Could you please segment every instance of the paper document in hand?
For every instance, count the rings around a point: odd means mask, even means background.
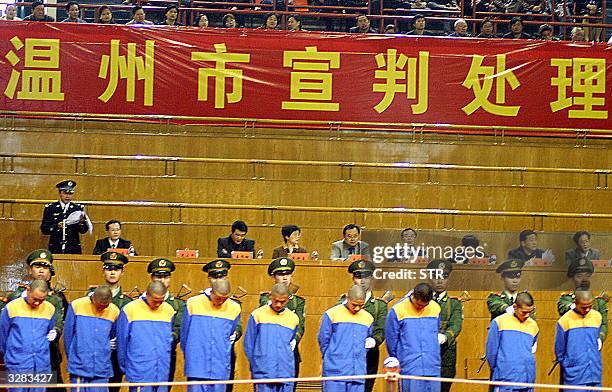
[[[93,233],[93,224],[84,210],[79,210],[81,211],[75,211],[71,213],[68,217],[65,222],[66,225],[72,225],[80,223],[81,219],[81,217],[84,217],[88,227],[88,233],[91,234]]]

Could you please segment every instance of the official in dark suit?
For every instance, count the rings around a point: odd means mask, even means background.
[[[122,233],[122,225],[120,221],[116,220],[110,220],[104,225],[108,236],[102,239],[98,239],[93,250],[93,254],[96,255],[105,253],[109,249],[128,249],[131,256],[137,255],[132,243],[128,240],[120,238]]]
[[[55,254],[81,254],[80,234],[85,234],[88,230],[87,220],[83,214],[77,224],[65,225],[67,218],[73,213],[77,211],[84,211],[84,206],[71,201],[75,192],[76,182],[71,180],[66,180],[55,185],[59,192],[59,201],[45,205],[42,221],[40,228],[42,233],[49,236],[48,250]]]
[[[231,229],[231,234],[227,237],[220,237],[217,241],[217,256],[221,258],[231,258],[232,251],[248,252],[252,252],[255,257],[255,241],[251,239],[247,239],[246,235],[248,231],[248,227],[245,222],[238,220],[233,223]]]

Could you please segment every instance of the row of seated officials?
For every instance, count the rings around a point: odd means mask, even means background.
[[[547,24],[542,24],[537,31],[527,32],[522,19],[514,16],[508,25],[508,31],[504,34],[496,34],[493,19],[485,18],[480,24],[477,38],[541,39],[546,40],[558,40],[553,27]],[[443,23],[435,29],[428,29],[426,18],[421,14],[417,14],[412,18],[411,29],[401,32],[401,25],[390,24],[385,27],[384,34],[394,34],[401,33],[409,35],[471,37],[466,20],[458,18],[453,25],[453,31],[448,32],[451,23]],[[156,23],[148,19],[145,9],[139,4],[132,9],[132,18],[125,25],[147,25],[182,26],[178,19],[178,6],[173,4],[166,7],[162,18]],[[600,41],[603,37],[603,28],[582,28],[577,26],[571,29],[570,39],[575,42],[584,41]],[[39,0],[35,0],[32,4],[32,13],[23,19],[29,21],[55,22],[54,18],[45,13],[45,4]],[[378,33],[371,26],[370,19],[365,14],[361,14],[356,17],[355,26],[349,28],[349,32],[367,34]],[[81,16],[81,9],[77,2],[72,1],[65,4],[65,9],[68,17],[61,22],[87,23]],[[112,10],[109,6],[103,5],[96,11],[97,17],[96,23],[105,24],[115,24]],[[226,13],[221,20],[221,27],[228,28],[238,28],[242,23],[242,16]],[[261,29],[274,30],[280,29],[279,16],[273,13],[265,14]],[[302,20],[300,15],[290,15],[287,20],[287,30],[292,31],[304,31]],[[9,4],[4,15],[0,19],[10,21],[22,20],[17,16],[17,7],[13,4]],[[200,14],[195,19],[194,25],[200,27],[209,27],[209,17],[205,14]],[[585,22],[597,23],[597,20],[585,19]],[[328,22],[328,30],[333,29]],[[559,34],[565,31],[561,27]],[[455,6],[451,5],[449,9]]]
[[[217,257],[226,258],[264,258],[264,251],[256,247],[255,240],[247,238],[248,226],[244,221],[235,221],[231,227],[231,233],[226,237],[220,237],[217,241]],[[348,224],[343,229],[343,238],[331,244],[329,259],[335,261],[353,260],[357,258],[372,259],[372,250],[370,244],[361,240],[361,230],[358,225]],[[508,251],[507,258],[524,261],[528,266],[536,260],[541,260],[546,264],[554,263],[555,257],[551,250],[538,248],[538,234],[532,230],[524,230],[519,235],[519,246]],[[291,257],[297,260],[319,260],[318,250],[309,251],[301,245],[301,228],[295,225],[286,225],[281,228],[283,243],[272,251],[271,258]],[[417,230],[410,228],[403,229],[393,257],[385,258],[387,262],[401,263],[424,262],[431,258],[425,246],[417,244]],[[477,236],[469,234],[462,238],[460,247],[455,248],[454,255],[448,259],[452,262],[460,264],[479,263],[496,264],[496,257],[485,253]],[[123,249],[129,256],[137,254],[131,241],[121,238],[122,230],[121,221],[111,220],[105,224],[107,237],[97,240],[92,253],[98,255],[112,249]],[[586,259],[592,262],[602,260],[601,251],[591,247],[591,234],[586,231],[577,231],[572,238],[577,247],[565,251],[565,262],[567,266],[581,259]],[[179,255],[199,255],[199,251],[184,252],[179,250]]]

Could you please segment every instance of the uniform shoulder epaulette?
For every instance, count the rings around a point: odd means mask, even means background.
[[[54,202],[53,202],[46,204],[45,207],[49,207],[53,205],[54,204],[56,203]]]
[[[0,302],[7,303],[9,302],[8,298],[3,296],[4,297],[0,297]]]
[[[602,299],[604,302],[608,303],[610,299],[609,295],[607,293],[603,293],[598,296],[594,298],[598,299]]]
[[[572,296],[573,297],[575,295],[573,291],[568,291],[570,292],[565,291],[567,292],[562,292],[560,295],[560,297],[568,296]]]
[[[18,285],[18,289],[21,288],[27,289],[28,285],[29,284],[23,283],[19,283]]]
[[[260,293],[260,297],[265,296],[269,296],[270,294],[270,292],[268,291],[261,291]]]
[[[90,289],[95,289],[99,287],[99,285],[89,285],[88,287],[88,291]]]
[[[504,294],[501,292],[489,292],[489,296],[498,296],[500,297]]]
[[[296,294],[293,294],[293,296],[297,298],[305,301],[305,298]]]

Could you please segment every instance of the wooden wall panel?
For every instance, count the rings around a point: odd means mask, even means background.
[[[298,293],[307,299],[307,317],[306,332],[301,347],[303,359],[302,376],[312,376],[320,374],[320,357],[316,340],[316,335],[322,313],[335,304],[340,293],[347,289],[351,282],[344,263],[325,263],[299,262],[294,279],[300,288]],[[470,291],[472,300],[464,303],[464,325],[458,343],[457,377],[466,376],[465,362],[475,362],[483,354],[489,318],[485,302],[488,291]],[[552,363],[555,323],[558,318],[555,305],[560,291],[568,287],[567,281],[557,289],[549,291],[532,291],[536,301],[540,331],[539,350],[537,354],[538,368],[537,382],[556,383],[558,379],[558,370],[550,376],[546,375]],[[81,297],[89,284],[98,284],[101,280],[100,263],[88,256],[59,256],[56,262],[58,274],[69,289],[67,293],[70,299]],[[235,261],[230,272],[230,278],[235,289],[239,284],[249,292],[243,299],[243,322],[247,321],[249,312],[256,308],[259,292],[270,288],[271,282],[265,271],[269,260],[256,261]],[[200,268],[208,259],[194,260],[177,260],[178,266],[173,277],[171,291],[176,292],[181,283],[187,283],[195,292],[208,286],[207,278]],[[137,285],[142,291],[149,280],[146,270],[146,264],[151,258],[140,257],[132,259],[122,280],[125,292]],[[452,276],[453,281],[461,282],[490,280],[498,278],[491,267],[457,266]],[[563,269],[528,268],[523,278],[522,287],[534,287],[534,283],[550,275],[563,276]],[[604,385],[609,385],[612,380],[612,363],[606,359],[612,358],[612,348],[608,341],[604,346]],[[606,288],[611,278],[612,270],[599,270],[594,276],[593,287],[596,292],[602,288]],[[238,378],[248,378],[247,363],[239,343]],[[394,291],[398,299],[417,282],[407,281],[404,289]],[[479,389],[457,385],[453,390],[457,392]],[[378,392],[382,391],[382,383],[378,384]]]

